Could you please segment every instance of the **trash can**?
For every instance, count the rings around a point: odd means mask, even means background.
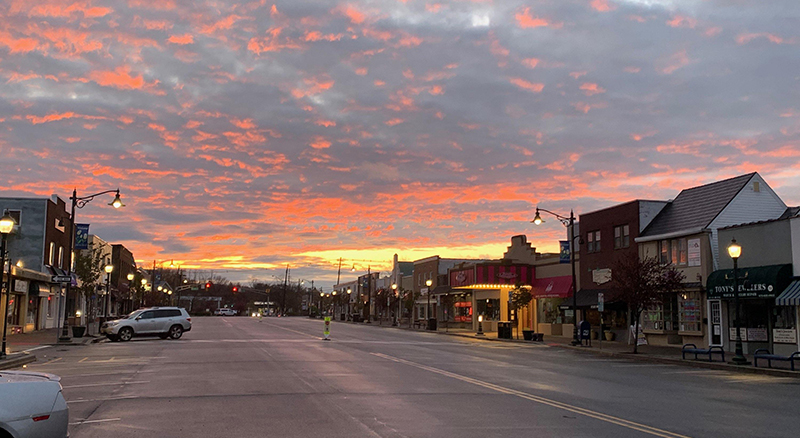
[[[498,339],[512,339],[512,322],[498,322]]]
[[[437,319],[435,318],[429,318],[427,324],[427,329],[432,331],[436,331],[437,329]]]

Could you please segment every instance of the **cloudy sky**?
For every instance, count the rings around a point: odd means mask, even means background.
[[[98,200],[79,211],[78,222],[90,222],[94,234],[129,247],[139,261],[170,260],[189,268],[209,269],[236,280],[281,276],[288,262],[294,278],[315,279],[324,286],[335,282],[338,257],[347,267],[387,269],[393,253],[408,261],[436,254],[447,257],[500,257],[513,234],[525,234],[541,251],[555,251],[564,230],[555,219],[535,229],[530,222],[536,205],[565,214],[586,212],[636,198],[669,199],[685,188],[753,171],[760,172],[788,205],[800,205],[800,6],[796,0],[753,1],[735,0],[450,0],[288,0],[284,1],[10,0],[0,3],[0,179],[4,196],[68,196],[75,186],[81,196],[119,186],[127,208],[114,210]]]

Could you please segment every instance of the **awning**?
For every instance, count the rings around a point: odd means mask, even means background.
[[[604,293],[604,300],[605,304],[608,304],[619,301],[613,297],[614,295],[611,290],[603,289],[586,289],[578,291],[576,299],[578,308],[585,308],[598,309],[598,293]],[[567,298],[559,308],[565,310],[573,308],[573,302],[571,298]]]
[[[562,276],[558,277],[554,277],[537,279],[533,281],[531,292],[534,298],[565,298],[571,295],[572,280],[571,276]]]
[[[773,299],[792,282],[792,264],[782,264],[738,269],[739,298],[760,299]],[[709,299],[735,299],[733,269],[714,271],[708,278],[706,286]]]
[[[778,306],[800,306],[800,278],[795,278],[783,292],[776,298],[775,303]]]

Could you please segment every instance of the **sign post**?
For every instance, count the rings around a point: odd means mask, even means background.
[[[330,340],[330,327],[331,317],[327,315],[324,319],[324,340]]]

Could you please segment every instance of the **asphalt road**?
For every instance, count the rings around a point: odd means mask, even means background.
[[[193,330],[178,341],[145,338],[127,342],[38,350],[39,360],[28,369],[60,374],[70,409],[72,438],[105,437],[428,437],[445,438],[532,437],[796,437],[800,426],[800,380],[619,360],[553,347],[482,341],[430,333],[339,323],[332,324],[332,341],[321,341],[323,322],[304,318],[280,318],[219,317],[193,319]]]

